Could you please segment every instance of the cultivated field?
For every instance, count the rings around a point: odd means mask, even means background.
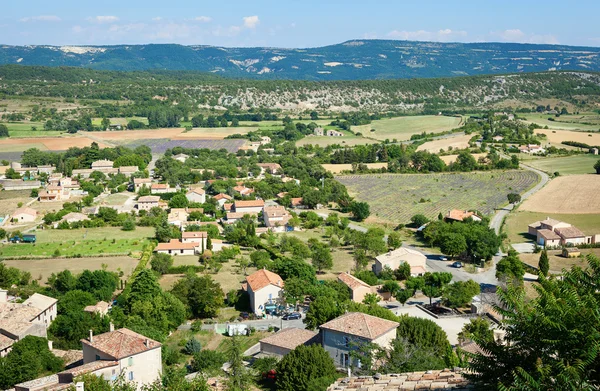
[[[30,272],[33,278],[38,280],[41,284],[45,284],[52,273],[57,273],[66,269],[70,270],[74,275],[85,270],[100,270],[106,264],[106,270],[118,272],[122,271],[125,276],[129,276],[137,264],[139,260],[128,256],[113,256],[111,257],[96,257],[74,258],[41,259],[25,260],[6,260],[2,262],[7,266],[15,267],[23,271]]]
[[[450,146],[453,149],[463,149],[469,147],[469,141],[474,135],[460,135],[453,137],[446,137],[424,143],[417,148],[418,152],[424,150],[433,153],[438,153],[442,149],[445,151],[449,150]]]
[[[571,175],[573,176],[559,177],[554,179],[542,189],[526,200],[520,205],[520,210],[526,211],[546,213],[585,214],[600,213],[600,175]]]
[[[88,255],[124,254],[141,251],[143,247],[154,234],[154,229],[146,227],[137,227],[135,231],[124,231],[116,227],[97,228],[68,230],[39,230],[35,232],[38,241],[34,244],[4,244],[0,246],[0,258],[29,256],[34,257],[52,257],[57,249],[61,256]]]
[[[596,131],[595,133],[587,132],[581,132],[565,130],[539,129],[535,129],[535,134],[545,134],[547,137],[547,139],[550,143],[558,146],[561,143],[565,141],[572,141],[584,143],[590,145],[600,145],[600,132]]]
[[[476,209],[485,214],[493,213],[494,209],[507,204],[506,195],[511,192],[522,193],[540,181],[538,175],[529,171],[493,171],[491,172],[427,174],[380,174],[340,176],[335,178],[348,187],[349,193],[361,201],[370,203],[372,215],[384,220],[399,223],[407,223],[413,215],[421,213],[430,218],[435,218],[440,212],[444,214],[453,209]]]
[[[433,116],[409,116],[405,117],[398,117],[373,121],[371,124],[355,126],[351,129],[355,132],[360,132],[365,136],[381,140],[389,139],[390,140],[396,139],[399,141],[409,140],[411,136],[415,134],[428,133],[438,133],[448,131],[459,127],[462,121],[461,117]]]
[[[588,235],[600,234],[600,214],[575,214],[553,213],[530,212],[524,211],[520,207],[519,210],[513,212],[508,215],[504,227],[504,232],[506,232],[510,243],[520,243],[536,239],[528,235],[528,225],[545,219],[549,217],[557,220],[566,222],[578,228]]]
[[[595,174],[594,165],[600,158],[600,156],[596,156],[589,154],[577,155],[561,157],[543,158],[533,158],[527,161],[526,164],[546,172],[551,173],[558,172],[562,175],[587,174]]]
[[[352,164],[322,164],[322,167],[326,170],[331,172],[334,174],[338,174],[344,171],[348,171],[352,170]],[[387,168],[387,163],[366,163],[365,165],[370,169],[374,169]]]
[[[563,115],[559,117],[555,117],[554,115],[546,114],[525,114],[523,115],[518,115],[527,119],[525,123],[535,123],[544,127],[547,126],[551,129],[577,130],[584,131],[598,131],[600,128],[600,116],[596,115]],[[548,119],[553,117],[554,121]]]
[[[94,140],[84,136],[64,136],[62,137],[45,137],[25,138],[13,138],[0,140],[0,152],[9,152],[24,151],[30,148],[38,148],[42,150],[57,151],[64,151],[71,147],[76,147],[83,148],[91,145]],[[103,149],[106,145],[100,142],[99,145]]]

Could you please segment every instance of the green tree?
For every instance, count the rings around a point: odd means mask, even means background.
[[[509,193],[507,196],[508,202],[511,204],[516,204],[520,202],[521,200],[521,195],[517,193]]]
[[[8,127],[4,124],[0,124],[0,137],[9,137],[9,132]]]
[[[467,245],[465,237],[462,234],[449,232],[440,236],[438,240],[440,245],[440,250],[445,254],[453,258],[463,253],[467,250]]]
[[[396,291],[394,296],[398,302],[399,302],[404,306],[407,301],[412,297],[414,296],[414,291],[413,291],[409,289],[398,289],[400,290]]]
[[[457,281],[446,286],[443,291],[442,298],[445,305],[451,308],[463,307],[470,303],[474,297],[480,293],[480,286],[474,280],[469,280],[467,281]]]
[[[333,360],[319,344],[309,346],[301,345],[283,357],[283,358],[277,365],[277,371],[276,386],[278,391],[324,391],[336,379],[336,369]]]
[[[151,266],[152,270],[153,270],[162,275],[168,273],[169,269],[173,266],[173,258],[171,255],[162,253],[154,253],[150,261]]]
[[[596,174],[600,174],[600,160],[599,160],[594,164],[593,168],[596,170]]]
[[[185,354],[191,355],[195,355],[196,353],[200,352],[202,347],[200,342],[193,337],[191,337],[186,343],[183,350]]]
[[[509,250],[508,256],[502,259],[497,263],[496,268],[496,278],[501,281],[505,282],[509,282],[519,284],[523,284],[523,279],[525,272],[523,265],[519,258],[517,254],[514,250]]]
[[[352,214],[357,221],[363,221],[370,216],[370,208],[369,204],[365,202],[361,202],[353,201],[350,205],[350,210]]]
[[[548,255],[546,249],[543,249],[541,253],[538,266],[539,266],[539,271],[542,275],[547,276],[549,271],[549,260]]]
[[[377,305],[377,304],[380,300],[380,298],[378,294],[374,293],[367,293],[364,298],[363,300],[363,304],[370,305]]]
[[[244,359],[243,355],[244,349],[242,343],[241,336],[235,336],[227,340],[227,345],[225,355],[230,365],[229,369],[228,384],[228,391],[248,391],[251,387],[252,383],[252,379],[244,364]]]
[[[420,227],[425,224],[426,224],[430,221],[427,217],[422,214],[418,214],[411,217],[411,223],[412,223],[414,227]]]
[[[311,304],[304,321],[308,329],[316,329],[321,325],[333,319],[342,314],[342,309],[338,303],[334,298],[327,296],[317,297]]]
[[[441,356],[445,355],[448,347],[450,346],[447,335],[443,329],[431,320],[412,317],[401,317],[399,320],[399,325],[397,329],[397,337],[406,339],[410,343],[425,349],[431,349],[437,354]]]
[[[486,318],[482,317],[478,317],[474,318],[471,318],[469,322],[464,325],[461,331],[458,335],[459,342],[464,342],[471,340],[476,340],[481,341],[492,342],[494,338],[494,333],[490,326],[490,322]]]
[[[394,272],[394,276],[395,276],[397,280],[402,281],[407,280],[411,275],[411,269],[410,264],[406,263],[408,262],[402,262]]]
[[[431,273],[429,272],[424,275],[424,285],[422,291],[430,300],[430,306],[432,303],[432,298],[441,296],[443,289],[452,279],[452,274],[445,272],[437,272]]]
[[[360,271],[364,269],[368,264],[369,262],[369,258],[367,255],[365,250],[361,248],[358,248],[354,250],[353,258],[355,263],[355,271]]]
[[[498,309],[504,317],[498,328],[505,331],[504,341],[486,340],[479,338],[473,338],[485,353],[470,355],[470,371],[467,376],[483,389],[546,390],[596,390],[600,384],[600,375],[598,371],[598,348],[600,342],[600,261],[596,256],[587,256],[587,268],[576,267],[564,272],[562,278],[546,278],[541,274],[535,287],[537,294],[532,298],[527,298],[521,286],[510,285],[497,291],[500,302]]]
[[[106,130],[110,128],[110,120],[108,118],[104,117],[101,121],[101,128],[102,130]]]
[[[199,318],[208,318],[216,316],[219,310],[224,304],[224,294],[219,283],[213,281],[210,276],[197,276],[193,274],[188,274],[174,285],[171,292],[185,304],[188,306],[193,316]]]
[[[134,231],[136,228],[135,220],[132,218],[127,218],[123,224],[122,229],[124,231]]]
[[[184,193],[177,193],[170,199],[168,204],[169,208],[185,208],[187,207],[189,202]]]
[[[198,371],[202,372],[207,375],[221,372],[220,369],[227,360],[226,356],[223,353],[212,350],[204,349],[194,354],[193,358],[190,365],[193,371]]]
[[[402,246],[402,241],[399,233],[397,232],[392,232],[388,235],[387,242],[388,247],[394,250]]]
[[[321,243],[318,243],[312,246],[311,253],[312,264],[318,271],[320,273],[325,269],[331,269],[333,266],[333,259],[329,247]]]

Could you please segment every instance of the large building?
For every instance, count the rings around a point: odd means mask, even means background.
[[[251,214],[257,214],[261,212],[265,205],[264,200],[248,200],[244,201],[234,201],[234,209],[236,213]]]
[[[250,306],[252,310],[256,315],[261,316],[271,308],[276,309],[282,295],[284,283],[282,278],[277,274],[265,269],[262,269],[246,277],[246,286],[250,299]]]
[[[377,256],[373,268],[373,272],[378,275],[383,271],[385,267],[389,267],[392,270],[396,270],[401,264],[406,263],[410,265],[412,277],[422,275],[427,272],[426,265],[426,256],[418,251],[405,247],[401,247],[397,249],[381,255]]]
[[[354,312],[349,312],[320,326],[320,331],[322,346],[327,351],[334,361],[336,367],[343,368],[350,366],[359,366],[360,364],[356,358],[352,358],[350,354],[352,350],[357,350],[362,344],[376,344],[386,349],[390,348],[392,342],[396,336],[396,329],[399,324],[395,322],[362,313]]]
[[[568,223],[547,217],[545,220],[534,222],[528,226],[528,233],[536,238],[536,243],[541,246],[548,248],[574,246],[600,243],[600,234],[592,235],[587,235],[579,229]]]

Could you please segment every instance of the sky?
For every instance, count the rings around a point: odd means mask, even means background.
[[[0,45],[100,45],[166,43],[236,47],[260,46],[294,48],[325,46],[353,39],[387,39],[456,42],[511,42],[560,44],[586,46],[600,46],[600,26],[597,21],[600,14],[600,0],[559,1],[553,0],[540,1],[438,0],[407,1],[403,0],[270,0],[227,0],[217,1],[189,0],[104,0],[100,1],[80,0],[31,0],[25,1],[1,0],[11,4],[3,7],[0,16]]]

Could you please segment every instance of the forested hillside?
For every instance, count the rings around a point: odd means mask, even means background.
[[[553,70],[600,71],[600,48],[507,43],[446,43],[382,40],[355,40],[331,46],[301,49],[253,48],[234,48],[159,44],[82,47],[70,46],[0,46],[0,64],[86,67],[107,70],[192,70],[210,72],[226,76],[263,79],[328,80],[357,80],[374,79],[440,77],[525,72],[537,72]]]
[[[446,78],[311,82],[307,81],[234,79],[221,77],[208,73],[188,71],[139,71],[133,72],[99,71],[81,68],[69,68],[31,67],[16,65],[0,66],[0,95],[6,97],[30,96],[96,100],[115,100],[142,103],[147,106],[149,101],[168,106],[238,110],[258,109],[303,111],[308,110],[352,111],[359,110],[438,113],[438,111],[459,112],[466,110],[481,110],[500,105],[530,109],[538,104],[540,100],[553,98],[573,103],[578,106],[587,106],[595,108],[600,95],[600,74],[580,72],[551,72],[524,74]]]

